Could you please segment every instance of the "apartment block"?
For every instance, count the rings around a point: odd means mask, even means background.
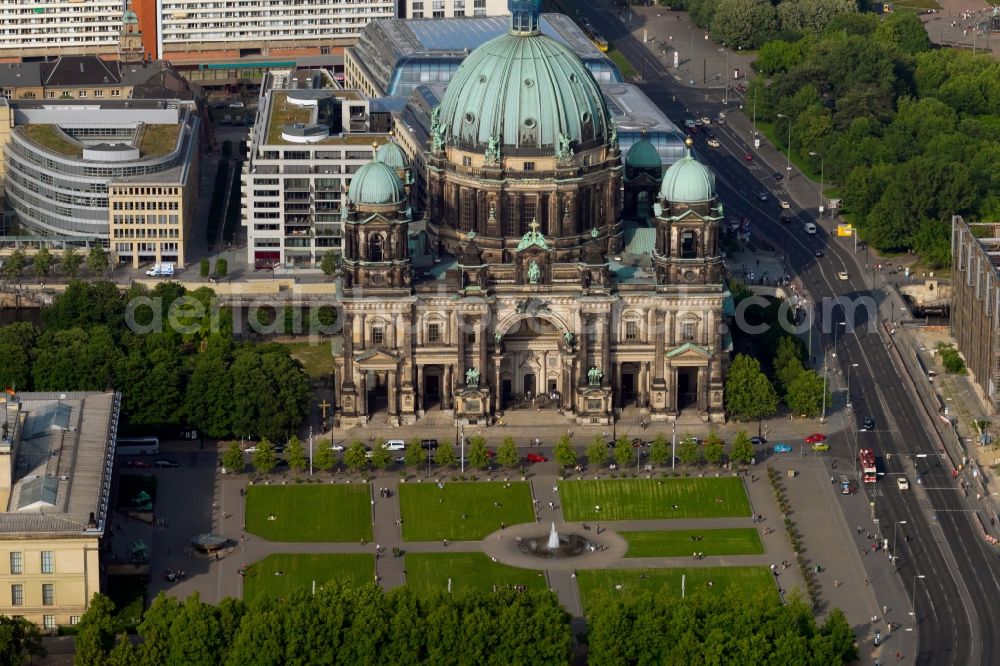
[[[509,13],[507,0],[404,0],[400,4],[400,18],[411,18],[416,19],[433,18],[478,17],[501,16]]]

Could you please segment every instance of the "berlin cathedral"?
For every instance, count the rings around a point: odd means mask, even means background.
[[[387,143],[352,178],[344,213],[343,300],[344,351],[336,361],[336,404],[342,426],[365,424],[375,417],[395,425],[412,424],[436,409],[450,414],[457,423],[486,425],[525,400],[551,408],[580,424],[608,424],[621,407],[634,407],[648,421],[672,421],[684,413],[707,422],[724,420],[723,385],[731,348],[726,319],[730,303],[719,242],[723,213],[711,171],[689,154],[663,170],[656,148],[647,140],[637,142],[622,156],[616,130],[597,82],[570,49],[538,31],[539,0],[511,0],[511,30],[474,50],[463,62],[431,116],[431,135],[424,174],[409,174],[396,143]],[[407,184],[414,177],[427,178],[426,252],[434,257],[429,271],[414,266]]]

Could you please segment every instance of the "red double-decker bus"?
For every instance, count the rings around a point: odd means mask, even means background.
[[[877,479],[876,461],[875,457],[874,450],[869,448],[863,448],[859,450],[859,463],[861,470],[864,483],[875,483]]]

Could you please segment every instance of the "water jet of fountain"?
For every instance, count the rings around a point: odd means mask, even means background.
[[[555,526],[553,521],[550,533],[548,540],[548,548],[553,551],[559,548],[560,542]]]

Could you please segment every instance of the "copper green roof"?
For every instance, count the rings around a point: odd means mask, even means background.
[[[479,150],[488,145],[491,139],[496,139],[501,147],[534,148],[556,147],[561,134],[569,140],[573,148],[597,146],[608,141],[610,118],[600,88],[589,71],[569,49],[558,41],[537,32],[512,32],[480,45],[465,59],[447,87],[441,106],[441,119],[447,145]]]
[[[666,201],[674,203],[696,203],[709,201],[715,198],[716,191],[714,174],[704,165],[692,157],[689,150],[686,156],[669,167],[664,175],[661,187],[660,194]]]
[[[351,202],[363,205],[367,204],[374,205],[393,203],[403,201],[406,197],[404,185],[393,169],[381,162],[374,160],[365,164],[354,174],[349,185],[348,196]]]
[[[396,143],[391,141],[378,147],[376,151],[375,159],[385,164],[395,170],[401,170],[409,167],[409,162],[404,150]]]
[[[646,137],[631,146],[628,151],[625,160],[627,166],[638,168],[662,168],[662,161],[656,148]]]

